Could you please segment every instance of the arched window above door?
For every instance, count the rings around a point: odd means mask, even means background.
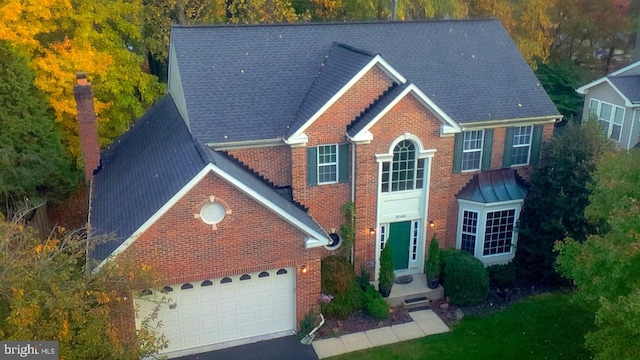
[[[425,160],[422,158],[418,158],[418,153],[416,145],[412,140],[401,140],[395,147],[393,151],[393,157],[392,161],[383,162],[382,167],[381,192],[390,192],[420,189],[424,186],[424,176]]]

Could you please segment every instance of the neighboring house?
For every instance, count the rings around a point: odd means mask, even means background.
[[[512,260],[517,246],[516,226],[525,193],[529,167],[539,159],[540,143],[551,137],[555,121],[562,118],[499,21],[471,21],[311,24],[248,26],[172,27],[169,61],[169,92],[99,157],[89,136],[83,135],[88,172],[98,166],[92,181],[90,222],[92,235],[112,234],[108,241],[97,244],[91,254],[99,266],[110,260],[147,264],[155,271],[159,289],[178,302],[177,308],[161,310],[164,330],[171,342],[166,354],[172,356],[292,334],[301,318],[320,303],[320,260],[340,245],[338,230],[345,219],[339,208],[351,200],[355,205],[355,266],[376,275],[381,247],[393,246],[396,275],[423,273],[427,239],[435,234],[446,247],[458,247],[471,253],[488,265]],[[76,89],[80,109],[85,108],[90,88],[81,78]],[[145,297],[163,296],[151,288],[134,301],[144,310],[149,308]],[[82,127],[85,111],[78,111]]]
[[[577,92],[585,96],[583,112],[583,121],[593,115],[602,124],[607,137],[613,141],[618,148],[631,149],[639,143],[640,127],[640,61],[630,65],[578,88]]]

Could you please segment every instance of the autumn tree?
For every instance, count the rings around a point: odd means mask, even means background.
[[[599,228],[599,233],[591,236],[584,242],[571,238],[557,244],[559,270],[562,274],[573,281],[577,287],[576,298],[596,309],[595,321],[597,329],[586,335],[586,345],[594,349],[596,353],[595,359],[637,359],[640,352],[640,327],[638,323],[640,316],[640,228],[640,157],[640,151],[636,149],[629,152],[624,151],[607,154],[600,163],[594,175],[595,183],[588,207],[585,212],[586,218]]]
[[[165,345],[165,339],[157,333],[157,325],[151,317],[142,320],[140,330],[127,339],[116,325],[116,320],[122,316],[130,316],[131,292],[136,279],[145,279],[144,271],[131,267],[108,265],[96,274],[87,274],[85,256],[86,244],[78,233],[54,233],[46,240],[42,241],[36,237],[32,229],[26,227],[19,221],[6,221],[0,214],[0,315],[0,338],[4,340],[20,340],[59,341],[59,358],[68,360],[101,359],[137,359],[155,353]]]
[[[17,53],[9,43],[0,40],[0,105],[0,214],[10,215],[18,206],[59,199],[72,190],[77,182],[79,173],[61,141],[61,137],[54,124],[55,117],[44,95],[34,85],[35,76],[26,59]]]
[[[108,143],[128,128],[133,120],[139,117],[163,93],[163,87],[158,83],[157,78],[146,73],[142,69],[143,59],[138,53],[141,42],[140,2],[124,0],[55,0],[47,1],[25,0],[7,0],[0,3],[0,40],[7,40],[29,55],[30,65],[36,72],[35,84],[47,96],[56,116],[56,121],[62,130],[64,143],[76,158],[80,154],[73,87],[76,71],[87,71],[90,81],[97,85],[95,91],[100,139],[102,144]]]
[[[598,64],[600,60],[604,60],[599,73],[608,73],[611,59],[616,49],[625,49],[628,45],[627,36],[631,31],[629,27],[629,19],[627,15],[628,7],[624,2],[615,0],[557,0],[557,4],[553,9],[552,20],[555,25],[552,33],[553,41],[551,49],[551,56],[553,60],[570,60],[590,66]],[[598,50],[604,50],[604,53],[598,53]]]
[[[581,241],[592,231],[584,216],[584,210],[588,204],[591,191],[589,187],[594,172],[599,161],[611,145],[603,135],[600,126],[592,120],[581,125],[570,122],[549,142],[544,144],[540,164],[534,169],[530,180],[531,186],[524,202],[518,225],[518,243],[514,262],[521,276],[542,282],[554,282],[559,279],[555,269],[555,255],[553,248],[555,242],[569,236]]]

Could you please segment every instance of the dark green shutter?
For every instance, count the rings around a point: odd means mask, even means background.
[[[313,186],[317,185],[317,147],[308,147],[307,150],[307,180],[308,186]]]
[[[339,182],[346,183],[349,179],[349,161],[350,157],[349,148],[349,144],[343,144],[339,145],[338,152],[339,157],[338,162]]]
[[[464,144],[463,137],[463,133],[456,133],[455,136],[454,150],[453,169],[453,173],[459,173],[461,172],[463,153],[463,148]]]
[[[494,129],[485,129],[484,134],[483,147],[481,169],[484,170],[489,170],[491,167],[492,145],[493,145],[493,135]]]
[[[505,168],[509,168],[511,165],[511,161],[513,145],[514,130],[513,126],[506,129],[503,157],[502,167]]]
[[[535,165],[539,162],[540,156],[540,150],[542,143],[543,125],[535,125],[533,129],[532,143],[531,146],[531,155],[530,164]]]

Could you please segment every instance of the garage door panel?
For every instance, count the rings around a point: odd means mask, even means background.
[[[170,342],[168,347],[164,352],[170,354],[175,351],[185,351],[207,346],[251,339],[270,334],[293,331],[295,327],[295,316],[294,273],[293,269],[287,269],[286,274],[276,275],[284,270],[273,270],[233,276],[224,278],[203,280],[190,283],[171,285],[168,293],[155,292],[152,296],[156,299],[169,298],[176,306],[171,310],[166,303],[160,307],[158,318],[162,323],[161,330]],[[153,301],[148,301],[143,299],[135,299],[136,304],[140,309],[140,318],[150,314],[156,306]]]

